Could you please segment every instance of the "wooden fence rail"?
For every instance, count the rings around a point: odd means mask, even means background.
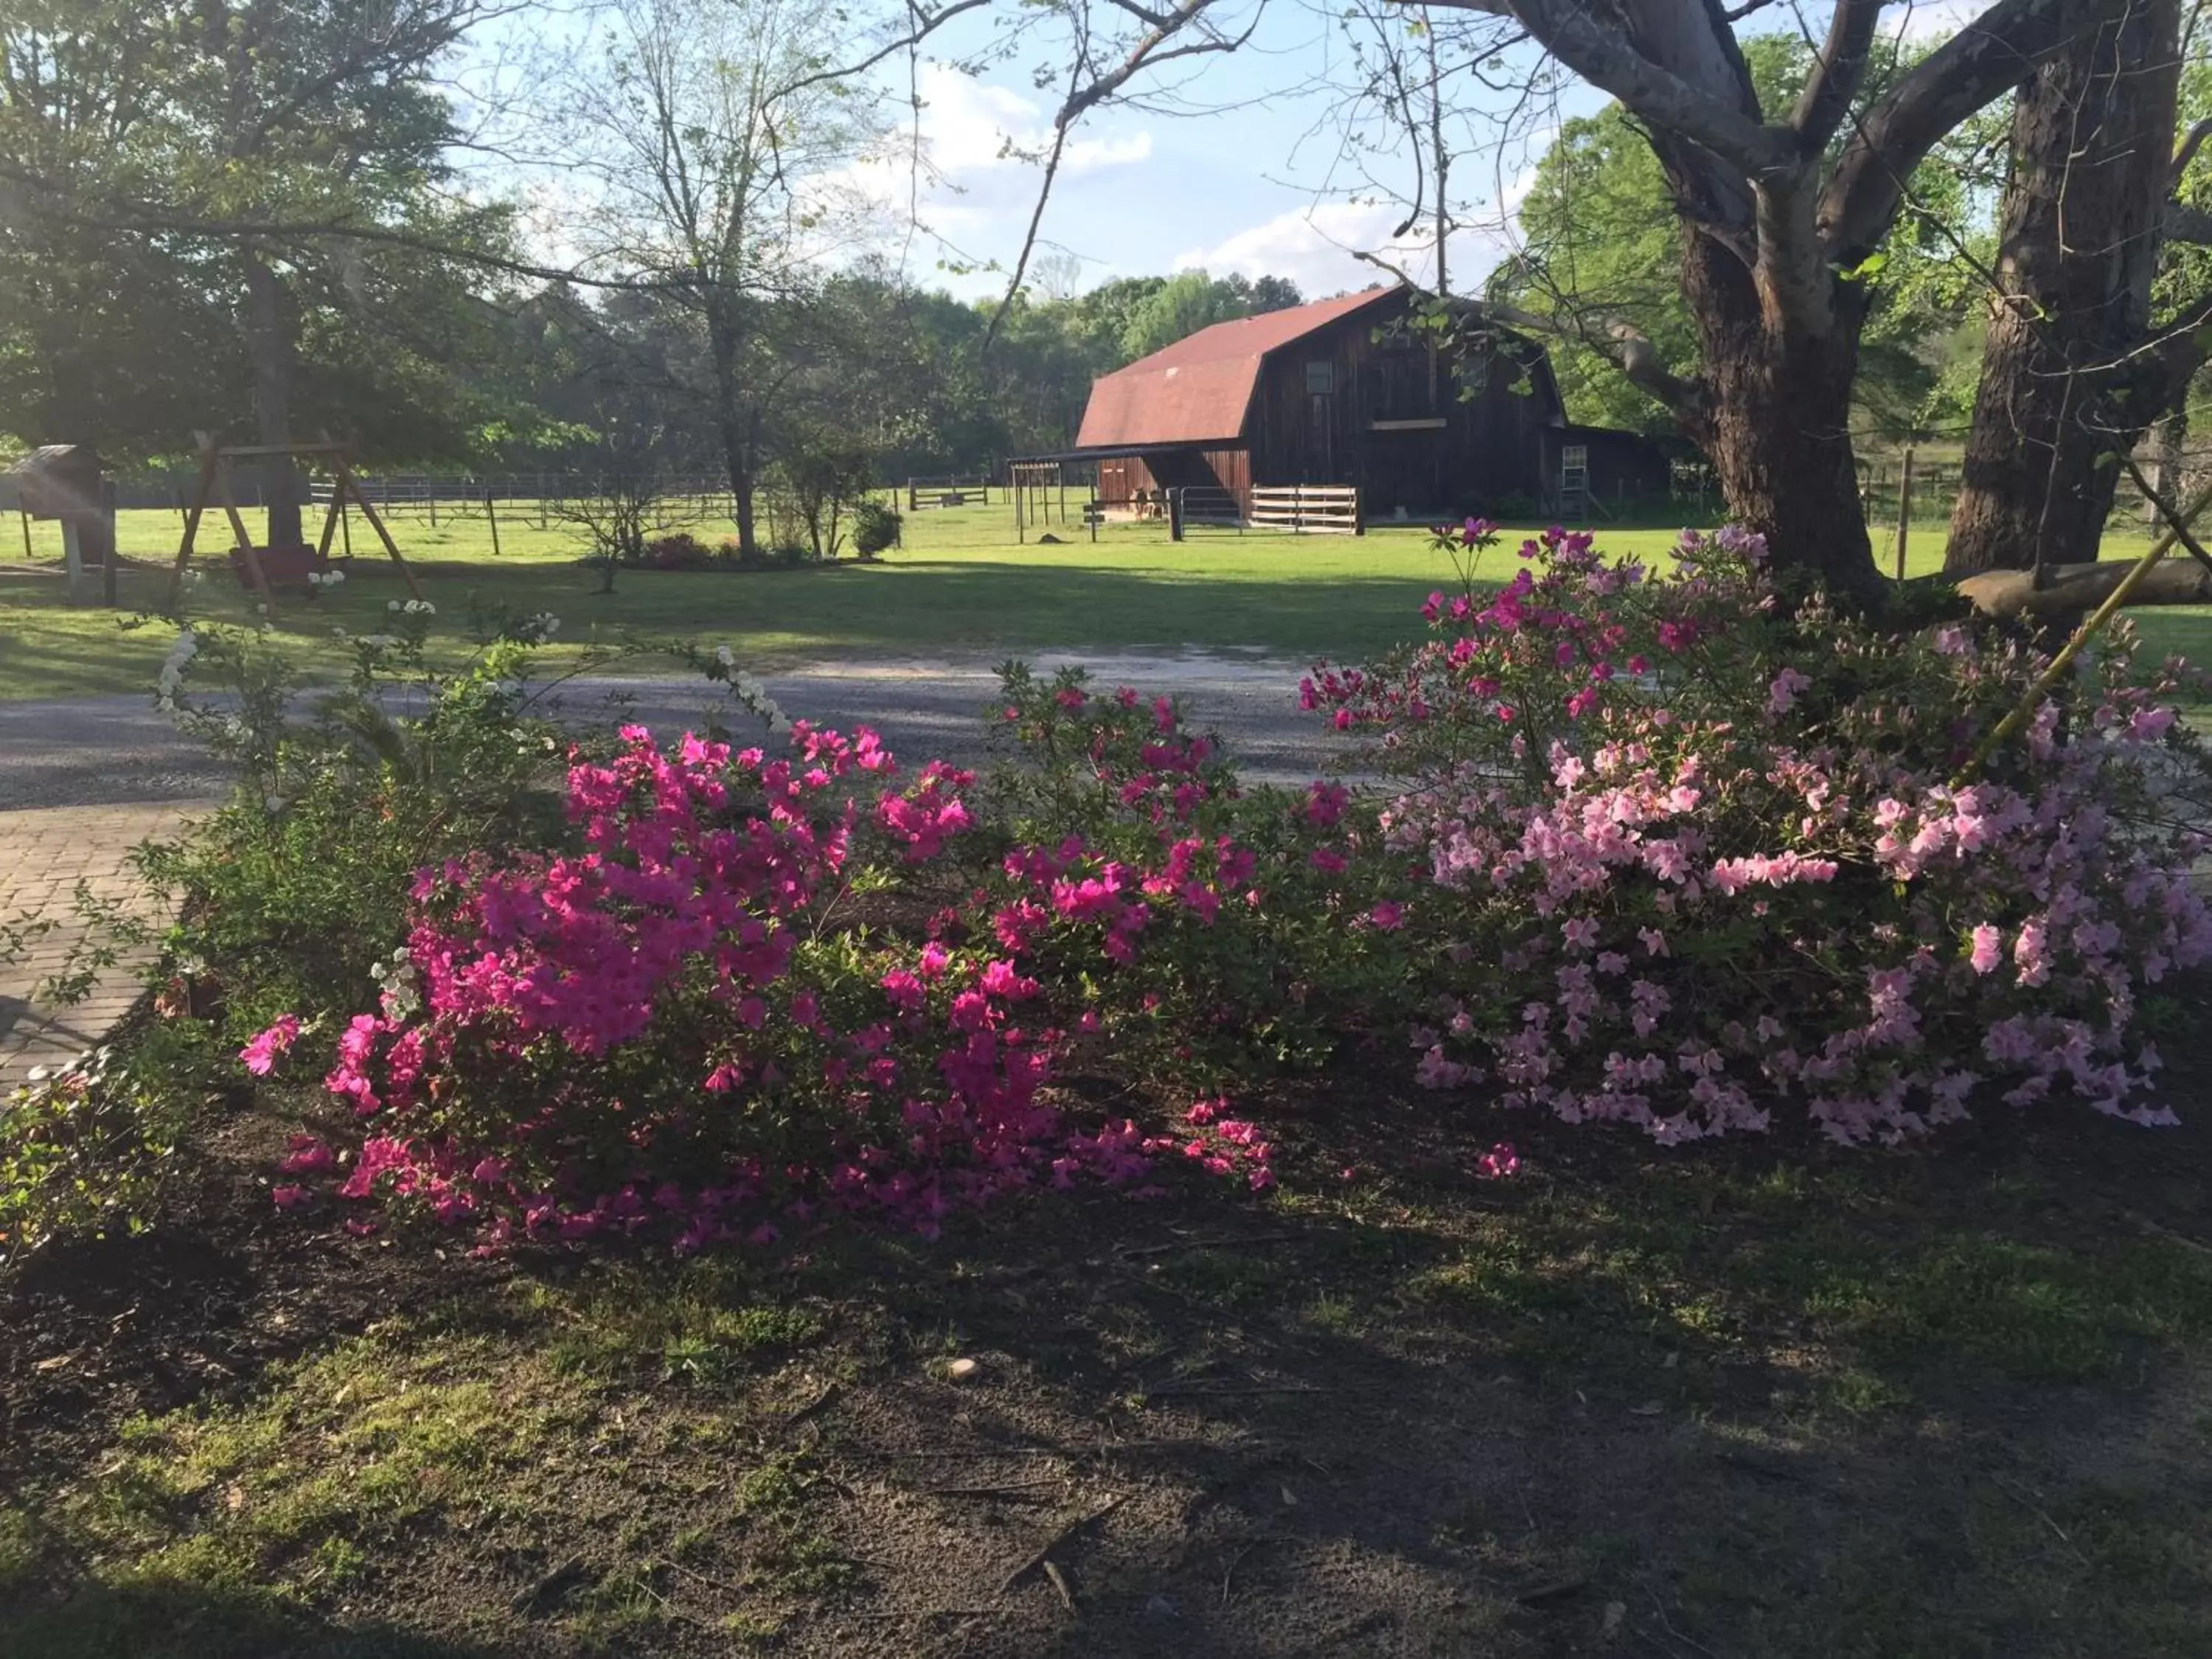
[[[1350,486],[1296,485],[1274,487],[1254,486],[1250,492],[1249,523],[1255,528],[1289,530],[1295,533],[1319,533],[1358,535],[1364,533],[1356,489]]]

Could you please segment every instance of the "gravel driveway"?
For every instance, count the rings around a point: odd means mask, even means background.
[[[224,769],[137,695],[63,701],[0,702],[0,810],[206,799],[225,789]],[[1197,726],[1217,730],[1247,776],[1256,781],[1296,782],[1343,763],[1344,748],[1297,705],[1297,685],[1303,665],[1285,659],[1188,654],[1175,657],[1117,655],[1039,658],[1034,665],[1042,672],[1069,660],[1085,663],[1101,688],[1128,684],[1149,694],[1164,690],[1180,697]],[[971,764],[982,757],[986,711],[995,703],[995,658],[927,661],[829,662],[763,677],[771,693],[790,714],[831,726],[872,726],[907,760],[939,756]],[[637,720],[661,732],[680,731],[720,702],[713,688],[698,680],[579,678],[561,688],[556,713],[564,720]]]

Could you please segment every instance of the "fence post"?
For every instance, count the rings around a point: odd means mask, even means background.
[[[1915,447],[1908,444],[1904,453],[1900,481],[1899,516],[1895,550],[1896,580],[1905,580],[1911,506]]]
[[[434,529],[438,526],[437,506],[437,493],[434,482],[426,478],[424,487],[428,500],[429,524]]]
[[[501,556],[500,537],[494,497],[495,492],[490,485],[487,484],[484,489],[484,501],[489,524],[493,553],[495,558]]]
[[[1179,489],[1170,489],[1166,492],[1171,542],[1182,542],[1184,538],[1184,509],[1183,491]]]

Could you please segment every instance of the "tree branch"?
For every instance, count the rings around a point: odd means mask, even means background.
[[[1752,177],[1798,163],[1798,136],[1788,128],[1767,125],[1685,81],[1632,48],[1620,27],[1601,22],[1574,0],[1426,0],[1448,8],[1511,15],[1554,58],[1589,82],[1613,94],[1632,113],[1653,126],[1687,139]]]
[[[1799,134],[1802,153],[1808,158],[1819,155],[1835,135],[1863,79],[1883,0],[1838,0],[1826,40],[1816,56],[1814,69],[1789,123]]]
[[[1853,266],[1875,249],[1893,223],[1900,205],[1904,181],[1939,141],[1975,112],[2017,86],[2045,61],[2067,46],[2083,26],[2102,15],[2106,0],[1999,0],[1903,76],[1860,124],[1824,194],[1817,216],[1824,252],[1830,263]]]
[[[1601,314],[1553,317],[1486,301],[1475,307],[1480,314],[1510,326],[1583,343],[1613,365],[1623,375],[1688,427],[1701,427],[1705,416],[1704,391],[1699,383],[1674,374],[1666,365],[1657,348],[1643,332],[1624,319]]]
[[[988,351],[1019,291],[1070,131],[1086,112],[1109,100],[1142,70],[1192,56],[1237,51],[1251,38],[1266,9],[1263,0],[1242,33],[1233,38],[1217,34],[1173,47],[1167,43],[1203,21],[1206,12],[1223,0],[1178,0],[1172,11],[1163,14],[1138,13],[1157,18],[1116,66],[1085,83],[1080,82],[1081,59],[1071,74],[1069,91],[1054,118],[1054,133],[1037,197],[1007,289],[987,326],[981,349]]]
[[[2171,167],[2169,189],[2178,189],[2198,149],[2208,137],[2212,137],[2212,118],[2203,118],[2192,124],[2178,148]]]
[[[933,13],[910,3],[909,15],[916,20],[914,29],[858,61],[795,79],[775,88],[775,97],[780,100],[817,84],[847,80],[862,74],[887,59],[917,45],[956,16],[992,3],[994,0],[957,0]]]

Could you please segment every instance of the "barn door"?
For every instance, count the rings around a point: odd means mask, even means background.
[[[1309,361],[1304,367],[1305,406],[1302,483],[1325,483],[1335,482],[1335,365],[1332,360]]]

